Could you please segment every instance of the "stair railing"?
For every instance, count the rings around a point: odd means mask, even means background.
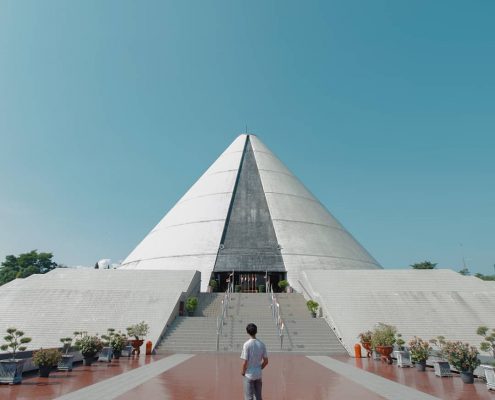
[[[268,281],[267,286],[267,292],[269,297],[270,305],[272,311],[272,315],[280,341],[280,348],[282,351],[283,345],[284,330],[285,326],[283,320],[280,313],[280,306],[275,295],[273,291],[273,286]]]
[[[220,334],[221,335],[223,331],[224,320],[228,315],[229,302],[232,298],[233,288],[233,282],[230,282],[227,288],[221,301],[221,309],[218,317],[217,318],[217,335],[216,350],[219,351]]]

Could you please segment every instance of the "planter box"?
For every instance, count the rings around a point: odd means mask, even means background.
[[[397,360],[397,366],[400,367],[412,367],[411,359],[410,357],[410,353],[406,351],[394,351],[393,353],[395,357]]]
[[[124,347],[121,353],[121,357],[131,357],[132,351],[132,346],[128,346],[130,345]]]
[[[103,347],[98,358],[98,361],[111,362],[112,359],[113,351],[111,347]]]
[[[22,374],[24,363],[24,359],[16,359],[14,360],[0,360],[0,383],[15,384],[22,382]]]
[[[73,367],[74,355],[68,354],[64,354],[59,362],[56,368],[60,371],[72,371]]]
[[[446,361],[434,361],[433,363],[435,374],[436,376],[443,377],[451,377],[452,373],[450,368],[450,364]]]
[[[481,365],[481,366],[484,370],[485,376],[487,383],[487,388],[490,390],[495,390],[495,369],[493,366],[485,365]]]

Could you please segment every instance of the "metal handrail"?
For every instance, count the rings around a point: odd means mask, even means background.
[[[229,305],[229,303],[232,297],[233,289],[233,279],[229,283],[227,289],[224,294],[223,298],[221,301],[221,310],[220,314],[217,318],[217,336],[216,349],[218,352],[219,348],[220,336],[222,334],[225,317],[227,317]]]
[[[267,292],[269,297],[270,305],[272,312],[272,314],[280,341],[280,348],[282,351],[285,325],[280,313],[280,306],[275,295],[273,291],[273,287],[271,283],[267,282]]]

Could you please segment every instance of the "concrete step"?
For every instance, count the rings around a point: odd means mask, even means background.
[[[277,294],[277,300],[280,305],[280,311],[285,324],[282,349],[280,345],[280,339],[273,319],[268,294],[254,294],[236,293],[231,295],[227,312],[219,339],[219,352],[240,352],[244,343],[248,339],[245,329],[246,323],[254,322],[258,327],[258,337],[266,344],[268,352],[289,352],[293,354],[346,354],[345,350],[324,319],[312,318],[306,306],[306,302],[303,296],[299,294]],[[157,348],[157,352],[179,352],[190,353],[216,351],[217,339],[217,318],[221,310],[221,302],[224,297],[224,293],[205,293],[198,296],[199,304],[195,317],[178,317],[169,328],[164,338]]]

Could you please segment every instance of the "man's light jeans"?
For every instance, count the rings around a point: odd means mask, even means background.
[[[244,388],[244,399],[247,400],[251,400],[255,399],[258,400],[262,400],[262,381],[261,379],[255,380],[250,380],[249,378],[245,377],[244,378],[243,384]]]

